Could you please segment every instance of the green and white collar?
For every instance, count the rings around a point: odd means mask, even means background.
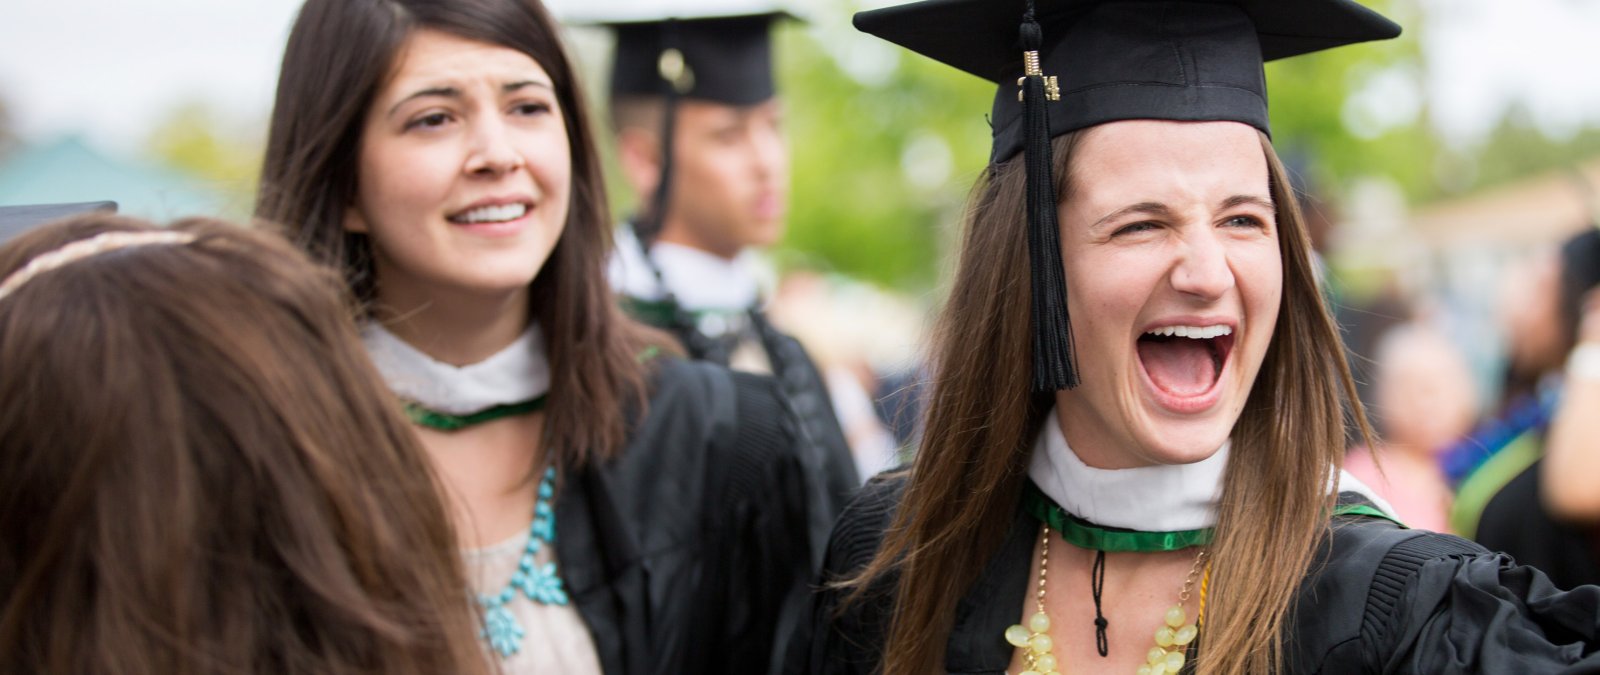
[[[1231,444],[1226,442],[1209,458],[1187,465],[1164,465],[1115,470],[1098,469],[1086,465],[1068,445],[1052,409],[1044,423],[1030,459],[1029,477],[1042,493],[1072,516],[1099,526],[1145,532],[1180,533],[1211,528],[1216,524],[1216,511]],[[1343,470],[1329,486],[1330,491],[1359,492],[1389,515],[1395,510],[1371,489]]]
[[[544,396],[549,391],[551,375],[545,345],[537,325],[532,325],[510,345],[480,362],[460,367],[440,362],[400,339],[377,322],[366,322],[361,331],[367,351],[392,392],[402,399],[432,411],[454,415],[471,415],[501,406],[521,405]]]
[[[618,228],[616,250],[609,264],[608,274],[614,287],[624,295],[641,300],[652,301],[664,298],[661,280],[666,283],[682,308],[693,312],[716,311],[744,311],[752,307],[761,296],[765,275],[758,256],[752,251],[747,251],[730,260],[690,247],[668,242],[658,242],[651,248],[651,257],[660,269],[662,278],[658,281],[645,258],[630,227]]]

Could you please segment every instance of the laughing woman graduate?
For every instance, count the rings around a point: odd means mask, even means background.
[[[827,555],[828,588],[817,598],[807,673],[1330,673],[1551,672],[1600,667],[1600,587],[1558,592],[1542,574],[1456,537],[1403,529],[1339,475],[1347,414],[1361,421],[1338,336],[1317,291],[1304,224],[1269,140],[1262,62],[1399,33],[1398,26],[1348,0],[1214,2],[935,0],[857,14],[858,28],[997,83],[992,163],[973,193],[957,275],[943,318],[923,446],[908,473],[876,479],[840,519]]]
[[[588,118],[554,24],[536,0],[308,0],[289,36],[270,132],[258,213],[284,226],[314,256],[341,269],[351,290],[369,308],[361,319],[366,346],[392,390],[405,405],[443,482],[480,610],[486,646],[505,673],[763,673],[772,662],[781,606],[800,595],[810,571],[805,484],[795,423],[773,381],[661,355],[666,338],[621,316],[602,273],[611,227]]]

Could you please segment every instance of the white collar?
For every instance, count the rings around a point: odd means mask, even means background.
[[[1227,442],[1209,458],[1191,464],[1151,466],[1117,470],[1099,469],[1087,466],[1066,443],[1055,411],[1051,410],[1040,433],[1030,460],[1029,476],[1042,492],[1071,514],[1098,525],[1152,532],[1181,531],[1214,527],[1216,520],[1216,509],[1231,443]],[[1330,488],[1360,493],[1386,513],[1393,514],[1395,510],[1371,489],[1346,472],[1341,471]]]
[[[375,321],[368,321],[362,327],[362,337],[368,352],[391,391],[401,398],[435,411],[456,415],[469,415],[498,405],[517,403],[536,398],[548,392],[551,374],[542,334],[535,323],[508,346],[480,362],[459,367],[437,361],[399,338]]]
[[[762,274],[757,256],[751,251],[746,251],[730,260],[690,247],[669,242],[658,242],[652,246],[650,255],[661,270],[662,279],[658,281],[645,258],[630,227],[617,228],[616,251],[609,264],[608,274],[614,288],[631,297],[648,300],[659,300],[665,296],[660,281],[664,281],[683,308],[692,311],[715,310],[745,310],[755,304],[760,296]]]

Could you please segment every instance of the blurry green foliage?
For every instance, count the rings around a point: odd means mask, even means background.
[[[1267,63],[1269,109],[1275,148],[1303,182],[1298,187],[1315,191],[1320,199],[1337,199],[1342,187],[1357,176],[1382,175],[1396,181],[1408,195],[1423,197],[1433,194],[1433,158],[1439,150],[1438,138],[1426,124],[1426,111],[1417,92],[1414,110],[1391,114],[1400,118],[1368,120],[1365,137],[1351,132],[1350,123],[1370,117],[1354,98],[1388,78],[1410,86],[1413,92],[1420,91],[1423,67],[1417,28],[1422,22],[1419,9],[1411,2],[1387,0],[1364,0],[1363,4],[1399,22],[1406,30],[1398,39],[1353,45]],[[1371,105],[1404,107],[1404,101],[1380,101]],[[1367,93],[1368,100],[1381,94]]]
[[[1501,120],[1484,144],[1469,158],[1471,170],[1463,187],[1481,187],[1506,182],[1556,168],[1594,160],[1600,156],[1600,127],[1592,126],[1576,130],[1569,138],[1552,138],[1535,126],[1529,114],[1520,106],[1513,106]]]
[[[780,95],[785,104],[784,124],[790,147],[792,178],[787,233],[776,254],[780,265],[835,272],[905,290],[923,291],[935,284],[969,188],[987,163],[990,130],[985,119],[994,89],[984,81],[858,33],[845,20],[834,24],[786,22],[777,29],[775,47]],[[614,144],[603,108],[595,107],[612,208],[619,220],[637,208],[616,162]],[[590,73],[592,102],[603,102],[603,73]],[[852,76],[842,64],[859,65],[868,60],[867,76]],[[831,18],[847,20],[851,8],[840,6]],[[908,164],[921,180],[907,177]]]
[[[254,194],[258,180],[263,148],[262,141],[254,135],[232,128],[221,114],[205,103],[192,101],[178,104],[155,126],[145,141],[145,155],[163,165],[197,179],[204,187],[223,195],[227,210],[219,216],[238,219],[248,217],[253,209]]]
[[[841,22],[782,30],[779,41],[780,83],[787,103],[794,176],[789,235],[783,245],[810,264],[906,289],[927,289],[948,263],[944,254],[958,225],[966,194],[986,163],[990,136],[986,118],[994,93],[992,84],[857,33]],[[1423,65],[1414,30],[1398,40],[1347,47],[1267,65],[1275,147],[1324,199],[1337,199],[1343,185],[1358,176],[1378,174],[1392,178],[1410,195],[1427,198],[1438,193],[1433,167],[1441,145],[1428,126],[1420,98],[1410,112],[1387,109],[1381,95],[1374,106],[1372,88],[1397,81],[1420,84]],[[1377,0],[1365,3],[1409,26],[1421,25],[1414,0]],[[1367,110],[1350,102],[1363,94],[1378,113],[1366,115],[1367,138],[1352,134],[1348,122]],[[947,147],[948,174],[920,165],[941,163],[933,146]],[[878,77],[851,76],[860,69]]]
[[[994,88],[980,79],[886,45],[843,26],[784,29],[779,35],[780,75],[793,163],[789,230],[784,246],[805,258],[802,263],[905,289],[926,289],[935,281],[969,188],[987,163],[990,132],[985,120]],[[852,64],[873,75],[854,77],[839,65],[852,59],[877,62]],[[860,80],[882,77],[871,85]]]

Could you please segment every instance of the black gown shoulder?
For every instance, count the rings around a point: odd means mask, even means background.
[[[806,462],[812,503],[816,504],[808,529],[816,556],[811,563],[818,565],[834,521],[860,485],[854,458],[840,424],[824,377],[809,354],[797,339],[778,330],[759,309],[751,309],[744,314],[750,325],[750,337],[756,340],[772,365],[772,377],[779,385],[807,439],[802,449],[802,459]],[[674,301],[622,296],[623,308],[635,318],[667,332],[683,347],[692,359],[728,366],[732,348],[725,338],[713,338],[703,334]]]
[[[843,510],[833,530],[812,600],[810,620],[802,625],[794,640],[786,670],[787,675],[865,675],[877,671],[890,617],[897,578],[892,575],[881,577],[857,598],[849,600],[852,591],[834,586],[836,582],[851,577],[865,568],[876,555],[893,519],[901,497],[905,480],[903,474],[880,474],[867,482]]]
[[[710,364],[662,358],[653,377],[647,413],[636,420],[624,450],[613,461],[572,471],[557,498],[557,551],[570,594],[588,626],[606,675],[657,673],[764,673],[777,664],[791,626],[801,616],[813,553],[805,533],[811,510],[801,449],[804,438],[777,384],[769,378],[732,372]]]
[[[1600,587],[1586,586],[1564,592],[1554,587],[1543,573],[1457,537],[1401,527],[1385,519],[1347,514],[1333,518],[1314,565],[1299,589],[1286,634],[1285,672],[1300,674],[1399,673],[1600,673]],[[1027,592],[1035,524],[1020,508],[1005,542],[959,603],[946,651],[947,672],[1001,675],[1010,664],[1011,648],[1001,637],[1006,626],[1016,622]],[[813,598],[812,618],[788,667],[791,674],[866,675],[877,671],[895,589],[893,579],[886,579],[858,602],[846,602],[845,593],[824,585]],[[823,581],[860,571],[877,552],[898,503],[904,476],[874,479],[842,514],[827,552]],[[1359,497],[1347,494],[1340,501],[1359,501]]]
[[[1533,565],[1547,574],[1559,587],[1570,588],[1585,584],[1600,584],[1600,525],[1560,521],[1545,510],[1541,476],[1542,458],[1508,481],[1484,506],[1473,538],[1488,549],[1509,553],[1522,563]]]
[[[1600,586],[1581,586],[1565,592],[1554,586],[1543,572],[1456,536],[1402,528],[1385,520],[1359,516],[1335,517],[1320,565],[1303,584],[1294,616],[1288,648],[1290,673],[1600,673]]]

